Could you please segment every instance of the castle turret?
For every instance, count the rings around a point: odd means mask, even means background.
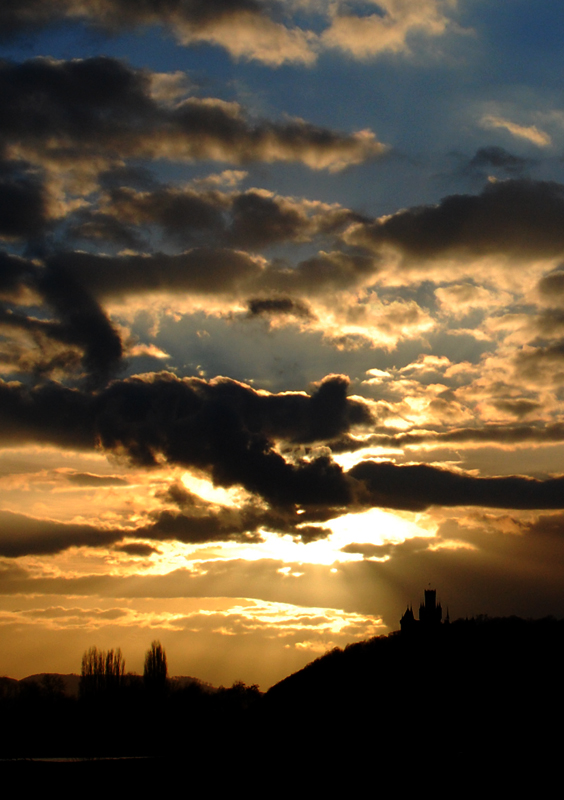
[[[408,606],[400,621],[400,627],[402,632],[407,632],[411,630],[416,626],[417,622],[415,619],[413,612],[412,607]]]

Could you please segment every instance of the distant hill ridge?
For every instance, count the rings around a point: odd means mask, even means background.
[[[80,675],[75,673],[66,674],[56,673],[36,673],[17,680],[6,676],[0,676],[0,685],[36,684],[48,691],[61,691],[69,697],[78,697],[79,693]],[[168,679],[173,687],[182,688],[195,684],[203,690],[210,692],[217,692],[218,688],[209,683],[190,676],[174,676]],[[142,676],[135,673],[130,673],[125,677],[142,680]]]

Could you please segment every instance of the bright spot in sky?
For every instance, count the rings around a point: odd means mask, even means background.
[[[271,559],[293,564],[314,564],[330,566],[334,564],[362,560],[363,554],[343,552],[343,548],[352,544],[382,545],[401,542],[415,537],[432,535],[433,531],[416,523],[419,516],[405,512],[401,514],[375,509],[363,513],[347,514],[323,524],[311,524],[307,526],[329,529],[331,533],[316,540],[305,543],[287,534],[282,535],[269,531],[260,531],[263,541],[259,543],[234,543],[226,542],[215,545],[208,544],[189,548],[191,552],[190,557],[178,550],[169,568],[176,568],[178,558],[220,560],[235,558],[252,561],[263,559]],[[216,487],[209,481],[186,472],[181,479],[187,489],[208,502],[233,507],[245,501],[247,494],[239,488],[227,489]],[[288,571],[288,576],[295,575],[294,571]]]
[[[333,460],[346,471],[362,461],[369,459],[373,461],[390,461],[402,451],[398,448],[380,447],[369,446],[369,447],[360,449],[351,453],[345,453],[333,454]]]
[[[331,565],[337,562],[348,562],[362,560],[363,556],[358,553],[342,553],[342,548],[352,543],[380,545],[400,542],[419,536],[429,537],[433,532],[408,518],[408,514],[402,515],[375,509],[359,514],[348,514],[319,526],[329,528],[332,532],[329,536],[307,543],[299,542],[289,535],[280,535],[269,532],[260,532],[264,539],[262,543],[250,546],[238,545],[237,553],[240,558],[251,560],[268,558],[290,563]],[[226,558],[229,544],[221,555]]]
[[[335,547],[340,548],[353,543],[381,545],[388,543],[398,543],[419,536],[428,537],[432,532],[414,522],[412,518],[417,518],[416,514],[400,514],[376,509],[372,509],[363,513],[355,514],[347,514],[327,524],[334,531],[331,540]]]
[[[204,500],[208,502],[231,507],[239,504],[250,496],[243,489],[234,487],[228,489],[214,486],[210,480],[197,477],[186,471],[181,479],[186,489]]]

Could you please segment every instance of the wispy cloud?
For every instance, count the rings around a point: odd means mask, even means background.
[[[540,147],[549,147],[552,143],[552,139],[549,134],[541,130],[534,125],[530,126],[524,126],[499,116],[493,115],[485,115],[481,120],[482,127],[491,129],[500,128],[505,129],[515,137],[525,139],[534,144]]]

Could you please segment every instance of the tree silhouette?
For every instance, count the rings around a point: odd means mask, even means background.
[[[147,689],[153,692],[163,692],[167,685],[168,671],[166,653],[159,640],[154,640],[151,645],[145,656],[144,669],[144,682]]]
[[[121,685],[125,668],[125,661],[119,648],[115,652],[112,648],[108,652],[92,647],[83,654],[81,666],[81,675],[79,688],[81,696],[85,696],[110,690],[117,690]]]

